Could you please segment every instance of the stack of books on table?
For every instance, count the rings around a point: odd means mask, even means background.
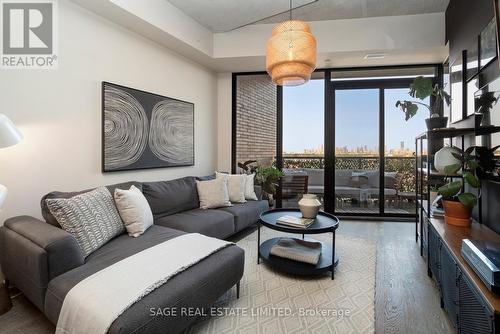
[[[313,224],[315,220],[306,218],[291,216],[284,216],[277,219],[276,223],[280,225],[284,225],[297,228],[306,228]]]

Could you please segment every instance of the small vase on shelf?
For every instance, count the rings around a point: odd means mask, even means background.
[[[459,149],[455,147],[449,146],[443,146],[440,150],[436,152],[434,159],[434,167],[438,172],[445,173],[445,167],[451,165],[455,164],[459,164],[462,162],[456,158],[453,153],[457,154],[461,153]]]
[[[312,219],[316,218],[317,215],[321,206],[321,202],[318,200],[317,195],[311,194],[304,194],[302,199],[298,202],[301,213],[303,218],[308,218]]]

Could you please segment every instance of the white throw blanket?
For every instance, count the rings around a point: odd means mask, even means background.
[[[136,302],[162,285],[172,277],[221,249],[233,243],[209,237],[196,233],[179,236],[147,249],[122,260],[96,273],[81,281],[69,291],[64,300],[61,312],[58,319],[56,333],[86,334],[91,333],[106,333],[115,319]]]

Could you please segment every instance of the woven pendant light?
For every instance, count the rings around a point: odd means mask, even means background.
[[[285,86],[294,86],[303,84],[309,81],[310,77],[316,66],[316,40],[311,33],[309,24],[303,21],[291,19],[291,2],[290,5],[290,19],[279,24],[272,29],[272,37],[267,41],[266,69],[275,84]]]

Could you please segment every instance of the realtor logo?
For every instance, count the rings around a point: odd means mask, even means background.
[[[17,0],[5,0],[1,2],[2,15],[2,55],[1,68],[29,69],[32,68],[57,68],[57,63],[55,29],[56,27],[55,2],[51,0],[32,0],[29,2],[24,2]]]

